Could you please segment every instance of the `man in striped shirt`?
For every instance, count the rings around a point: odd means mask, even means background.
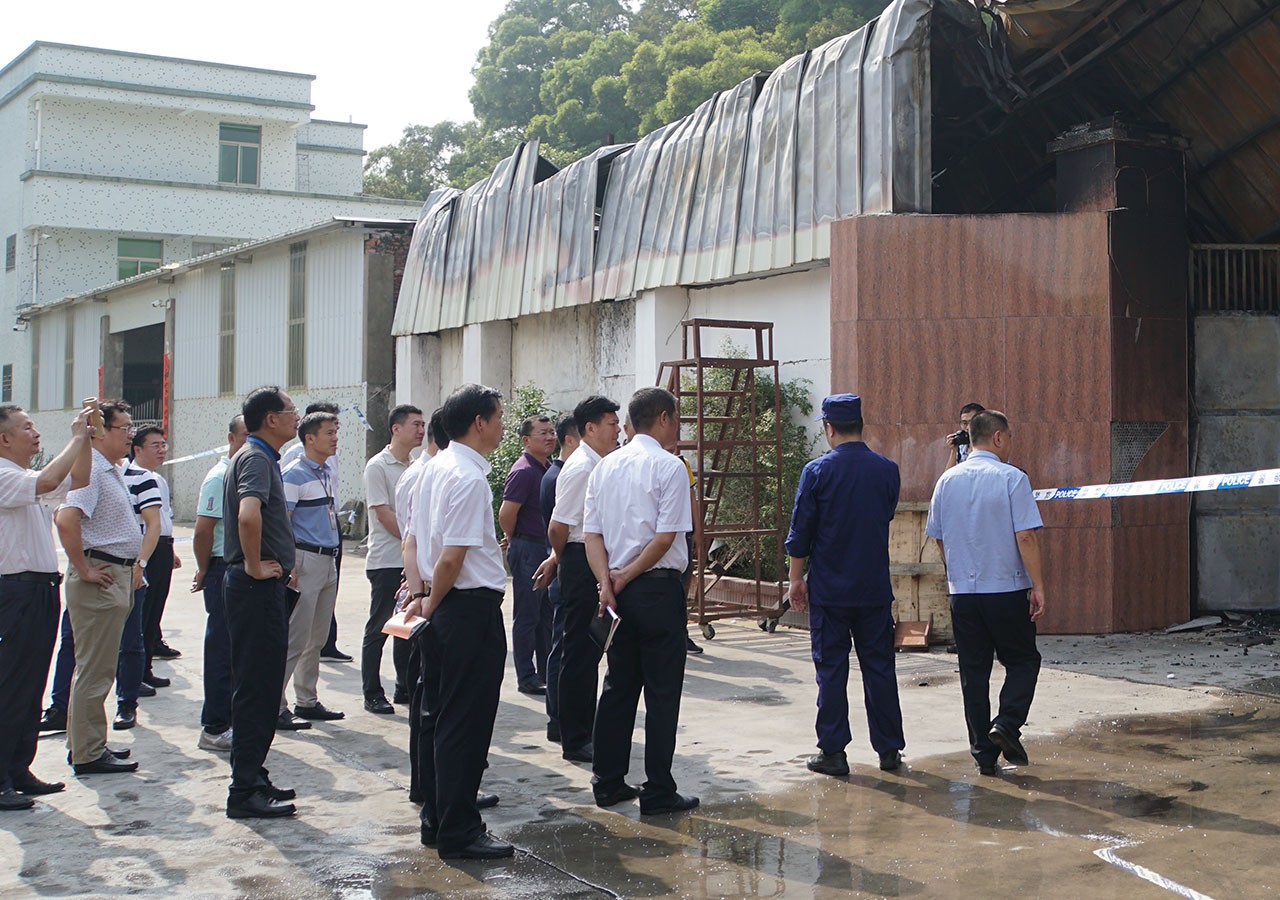
[[[298,730],[311,727],[309,720],[331,721],[344,718],[344,713],[326,708],[317,698],[320,652],[327,639],[336,602],[337,584],[336,560],[341,546],[334,492],[337,488],[326,462],[337,453],[338,417],[330,412],[315,412],[303,417],[297,432],[304,448],[303,454],[284,468],[282,475],[286,502],[298,556],[291,583],[300,595],[290,616],[285,685],[293,678],[296,702],[292,714],[283,693],[277,729]]]
[[[147,597],[146,579],[133,593],[133,605],[125,624],[120,645],[116,679],[117,713],[112,726],[114,730],[128,730],[136,725],[138,696],[144,680],[152,689],[170,684],[165,678],[160,685],[146,678],[148,672],[144,631]],[[142,540],[138,561],[145,573],[150,556],[155,554],[161,532],[161,513],[163,498],[152,473],[131,459],[125,459],[122,469],[124,483],[128,489],[133,511],[142,532]],[[142,431],[133,436],[132,448],[137,451],[138,438]],[[143,430],[149,434],[162,433],[159,429],[149,427]]]
[[[171,584],[173,570],[182,566],[174,551],[172,509],[169,484],[161,471],[167,455],[168,446],[165,432],[155,425],[139,429],[133,440],[133,467],[141,469],[151,475],[160,497],[160,536],[154,552],[145,556],[148,561],[146,571],[147,588],[143,619],[143,630],[146,655],[146,682],[154,687],[168,686],[168,679],[159,678],[153,674],[153,659],[174,659],[182,656],[162,639],[161,622]]]

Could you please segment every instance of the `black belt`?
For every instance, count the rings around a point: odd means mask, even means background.
[[[515,540],[522,540],[537,543],[540,545],[546,545],[547,541],[545,536],[532,536],[525,534],[515,534],[512,539]]]
[[[88,558],[94,559],[113,564],[131,568],[137,562],[137,558],[120,558],[95,549],[84,550],[84,555]]]
[[[322,546],[307,543],[295,542],[295,548],[313,553],[320,554],[336,558],[339,554],[340,550],[340,546],[330,547],[320,547]]]
[[[479,588],[463,589],[455,588],[450,590],[445,599],[457,595],[463,597],[488,600],[501,603],[504,597],[503,592],[492,589],[484,588]]]
[[[666,568],[655,568],[642,573],[634,578],[632,582],[650,579],[661,579],[682,580],[683,573],[677,570]]]
[[[161,535],[158,539],[160,543],[174,544],[174,537],[170,536],[165,536]]]
[[[208,561],[208,566],[219,565],[225,565],[225,561],[223,557],[219,556],[211,556]]]
[[[4,580],[22,582],[43,583],[47,583],[57,586],[61,584],[63,578],[62,573],[22,572],[8,575],[0,575],[0,580]]]

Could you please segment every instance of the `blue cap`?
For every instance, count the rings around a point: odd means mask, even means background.
[[[815,417],[815,421],[829,420],[834,423],[850,423],[862,420],[861,405],[860,397],[851,393],[843,393],[828,396],[822,401],[821,414]]]

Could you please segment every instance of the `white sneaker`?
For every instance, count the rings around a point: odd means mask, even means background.
[[[232,748],[232,730],[230,728],[219,734],[211,734],[201,728],[198,744],[199,749],[217,752],[230,752]]]

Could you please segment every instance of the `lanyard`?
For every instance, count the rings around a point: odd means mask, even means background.
[[[253,443],[265,450],[274,458],[278,460],[279,458],[279,453],[266,442],[257,436],[249,436],[247,440],[251,443]]]

